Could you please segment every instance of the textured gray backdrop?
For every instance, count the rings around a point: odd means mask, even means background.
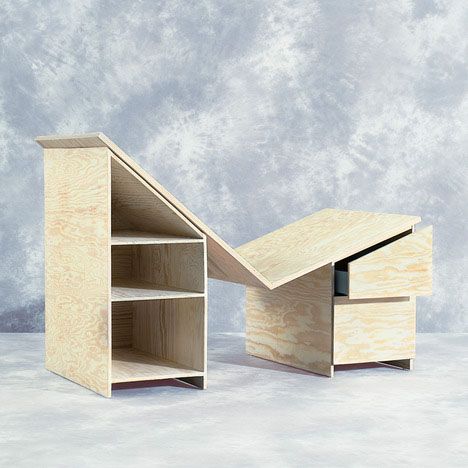
[[[417,214],[435,227],[434,296],[418,301],[418,331],[468,331],[467,296],[468,142],[467,56],[468,44],[468,1],[286,1],[260,0],[138,1],[56,0],[42,1],[0,0],[0,331],[38,331],[43,329],[43,256],[42,157],[32,138],[41,134],[104,131],[227,241],[235,246],[325,207]],[[243,329],[243,287],[211,282],[210,331]]]

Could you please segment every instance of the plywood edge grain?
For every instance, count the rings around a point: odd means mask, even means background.
[[[410,297],[393,297],[379,298],[351,299],[347,296],[334,296],[334,305],[342,305],[365,304],[371,304],[385,302],[406,302],[410,300]]]
[[[35,141],[44,148],[60,148],[64,149],[79,148],[106,147],[110,146],[105,142],[105,135],[99,132],[95,132],[91,133],[74,135],[55,135],[39,136],[35,138]]]

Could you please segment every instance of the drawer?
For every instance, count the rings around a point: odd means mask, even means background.
[[[432,226],[415,233],[410,234],[349,262],[348,267],[348,293],[349,299],[397,297],[430,295],[432,291]]]
[[[333,348],[334,356],[333,360],[334,364],[345,364],[394,360],[414,358],[415,352],[415,298],[398,298],[394,300],[350,300],[346,298],[335,298],[334,313],[334,343]]]

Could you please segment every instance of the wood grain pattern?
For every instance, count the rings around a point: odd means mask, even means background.
[[[203,293],[205,284],[204,265],[204,253],[205,245],[203,241],[199,243],[158,245],[118,246],[112,248],[112,271],[113,279],[131,279],[168,287],[163,289],[170,290],[174,288],[181,290]]]
[[[430,295],[432,291],[432,226],[402,238],[349,263],[349,295],[350,299],[367,298],[378,298],[396,296],[407,296]]]
[[[46,368],[105,396],[110,396],[110,306],[110,151],[106,148],[87,149],[50,149],[44,151],[45,197],[45,274]]]
[[[338,305],[334,305],[334,364],[345,364],[397,360],[415,358],[415,299],[413,298],[408,301],[395,301],[371,303],[353,303]]]
[[[194,238],[175,236],[167,234],[159,234],[136,231],[116,231],[112,233],[111,245],[132,245],[155,244],[166,244],[189,243],[203,242],[203,239],[199,238]]]
[[[114,279],[111,291],[111,298],[112,302],[132,301],[166,299],[203,297],[204,293],[197,292],[179,289],[165,285],[157,285],[153,283],[145,282],[140,280],[124,279]]]
[[[117,157],[113,156],[111,165],[112,181],[112,198],[113,230],[135,230],[186,237],[202,238],[201,233],[182,215],[175,210],[166,200],[135,172],[123,164]]]
[[[333,372],[332,351],[332,317],[333,269],[331,265],[327,265],[319,269],[272,291],[256,288],[247,287],[246,336],[246,345],[247,353],[277,362],[324,375],[331,376]]]
[[[192,299],[184,299],[160,301],[152,301],[135,303],[135,308],[133,326],[133,347],[137,349],[158,357],[179,363],[185,366],[202,372],[206,370],[206,343],[204,298],[196,298]]]
[[[179,201],[133,160],[118,146],[102,133],[92,133],[80,135],[54,135],[37,137],[36,141],[44,148],[73,148],[107,146],[119,160],[128,168],[132,170],[137,174],[154,190],[158,193],[173,207],[181,213],[201,232],[206,233],[208,244],[208,273],[210,277],[225,281],[229,281],[259,287],[271,288],[270,282],[205,224],[191,212]],[[119,220],[116,211],[116,217],[113,213],[113,219],[116,223],[115,229],[128,229],[128,220]]]
[[[407,230],[420,221],[420,217],[391,214],[383,214],[329,209],[325,209],[239,247],[236,251],[243,257],[270,282],[271,287],[277,287],[329,263],[338,261],[364,249]]]
[[[117,302],[112,304],[112,348],[131,348],[133,340],[133,317],[134,307],[133,302]]]
[[[203,372],[197,371],[181,365],[181,364],[164,359],[155,357],[149,354],[133,349],[114,349],[112,353],[112,383],[132,382],[139,381],[167,379],[189,377],[203,376]]]

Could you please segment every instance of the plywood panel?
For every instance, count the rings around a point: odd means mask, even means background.
[[[350,299],[367,298],[378,298],[396,296],[407,296],[430,295],[432,291],[432,226],[402,238],[349,263],[349,295]]]
[[[137,174],[154,190],[158,193],[172,206],[181,213],[201,232],[206,234],[208,242],[208,273],[210,277],[225,281],[230,281],[258,287],[271,287],[270,282],[225,242],[204,223],[189,210],[131,158],[118,146],[102,133],[91,133],[80,135],[56,135],[37,137],[36,141],[44,148],[72,148],[104,146],[110,149],[126,167],[132,170]],[[116,216],[114,229],[128,229],[129,219],[125,220]]]
[[[132,302],[120,302],[112,304],[112,348],[132,348],[133,324],[133,312],[134,308]]]
[[[135,303],[135,309],[133,327],[133,347],[155,356],[182,364],[190,368],[205,372],[205,352],[206,344],[204,298],[195,298],[193,299],[185,299],[158,301],[151,301]]]
[[[243,257],[275,287],[297,278],[326,264],[338,261],[407,230],[420,221],[420,217],[389,214],[382,214],[365,212],[325,209],[239,247],[236,251]]]
[[[319,269],[272,291],[256,288],[247,287],[246,326],[246,349],[249,354],[277,362],[324,375],[331,376],[333,372],[332,364],[332,320],[333,270],[331,265],[327,265]]]
[[[45,273],[46,368],[106,396],[110,396],[110,287],[110,151],[106,148],[86,149],[49,149],[44,151],[45,193]]]
[[[112,245],[132,245],[155,244],[167,244],[204,242],[200,237],[199,239],[161,234],[150,233],[138,231],[116,231],[112,233],[112,237],[111,241]]]
[[[334,364],[343,364],[410,359],[415,357],[415,298],[408,301],[396,301],[369,303],[356,302],[351,300],[347,304],[335,305],[334,310]]]
[[[142,281],[127,279],[117,279],[113,281],[111,292],[111,299],[113,302],[149,300],[181,298],[203,297],[203,293],[184,290],[164,285],[155,285],[155,284]]]

